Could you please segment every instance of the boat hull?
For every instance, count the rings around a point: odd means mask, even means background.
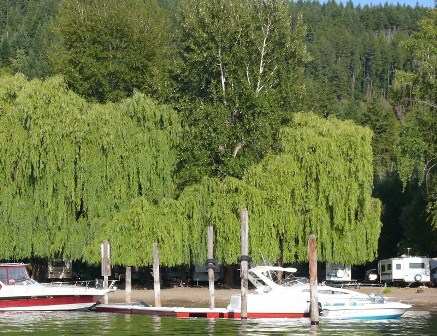
[[[326,308],[322,311],[322,315],[324,318],[335,319],[355,319],[364,320],[387,319],[398,319],[412,306],[403,304],[392,305],[389,303],[385,304],[381,305],[372,304],[367,307],[352,307],[350,306],[345,308],[339,307],[332,307]]]
[[[89,309],[99,302],[99,296],[83,296],[40,296],[24,297],[4,298],[0,298],[0,311],[57,311],[78,310]]]
[[[114,280],[108,288],[102,288],[98,280],[91,281],[57,282],[42,284],[30,278],[24,263],[0,263],[0,311],[52,311],[89,309],[97,303],[101,297],[115,290]]]

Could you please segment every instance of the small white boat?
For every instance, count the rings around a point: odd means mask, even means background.
[[[308,279],[294,277],[295,268],[286,268],[271,266],[258,266],[249,270],[249,280],[256,288],[253,293],[247,295],[247,318],[296,318],[309,316],[310,288]],[[390,302],[378,295],[370,295],[346,289],[322,285],[318,285],[317,290],[319,312],[323,317],[340,319],[369,319],[400,318],[411,305],[395,302]],[[241,308],[241,295],[237,294],[232,296],[226,311],[239,315]]]
[[[400,318],[407,310],[411,308],[411,305],[398,302],[391,302],[386,300],[385,298],[378,294],[370,294],[365,298],[355,298],[342,302],[324,304],[320,313],[324,317],[334,319],[393,319]]]
[[[106,289],[101,288],[93,281],[81,281],[69,283],[51,283],[45,284],[39,283],[30,278],[25,264],[21,263],[4,263],[0,265],[0,311],[47,311],[70,310],[88,309],[98,303],[102,296],[115,290],[114,282]]]

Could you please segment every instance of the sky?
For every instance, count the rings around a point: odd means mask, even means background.
[[[355,6],[360,5],[362,8],[362,6],[367,5],[376,5],[388,3],[388,4],[397,5],[398,3],[402,5],[408,5],[414,7],[418,4],[421,6],[426,7],[432,8],[436,5],[434,0],[352,0]],[[346,0],[339,0],[335,1],[338,3],[340,2],[345,3],[348,1]],[[322,3],[326,2],[325,0],[321,0],[323,1],[319,1]]]
[[[367,5],[371,5],[371,4],[375,5],[388,3],[389,4],[397,5],[398,3],[402,5],[404,4],[407,5],[414,7],[418,4],[424,7],[428,7],[432,8],[435,4],[434,0],[353,0],[351,1],[355,4],[353,5],[358,5],[358,4],[362,6]]]

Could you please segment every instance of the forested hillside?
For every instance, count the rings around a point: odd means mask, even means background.
[[[205,223],[213,223],[223,240],[227,234],[236,234],[229,224],[238,221],[239,206],[259,206],[254,233],[262,248],[277,240],[274,254],[304,260],[302,246],[309,231],[316,230],[322,238],[321,258],[332,261],[344,260],[360,263],[404,253],[407,247],[418,254],[436,256],[437,226],[437,9],[396,5],[357,6],[329,1],[323,5],[315,1],[207,0],[77,0],[9,0],[0,2],[0,78],[10,86],[16,73],[23,73],[31,83],[18,76],[17,85],[8,93],[7,85],[0,86],[0,123],[6,125],[1,134],[3,155],[16,157],[0,161],[8,170],[2,177],[9,185],[0,191],[0,221],[11,223],[18,231],[20,207],[39,203],[54,213],[26,211],[26,228],[43,219],[53,228],[57,219],[66,221],[59,227],[75,227],[70,223],[79,223],[73,234],[78,243],[81,230],[95,228],[86,241],[98,245],[101,238],[110,235],[127,257],[117,262],[147,264],[145,259],[124,248],[135,231],[144,242],[158,236],[164,242],[183,240],[175,250],[201,258],[200,245],[189,247],[189,225],[194,223],[199,236]],[[73,128],[56,145],[45,147],[46,136],[40,137],[30,120],[46,117],[49,127],[60,127],[62,119],[54,109],[65,106],[73,123],[86,119],[86,129],[99,123],[95,113],[104,116],[110,141],[103,141],[95,130],[96,143],[102,142],[99,154],[66,152],[71,171],[58,168],[71,185],[55,187],[43,177],[52,159],[67,142],[86,149],[91,143]],[[96,261],[93,252],[64,244],[60,237],[48,247],[19,242],[0,257],[62,255]],[[93,167],[100,173],[98,183],[78,189],[77,160],[92,160],[101,156],[109,166]],[[29,163],[19,163],[23,147],[18,141],[5,145],[17,130],[27,147],[47,153],[43,158],[29,157]],[[120,180],[107,158],[121,143],[126,151],[114,158],[114,167],[127,160],[132,171]],[[150,138],[143,163],[129,155],[138,154],[135,143]],[[222,261],[231,262],[238,251],[234,245],[229,253],[219,244]],[[146,218],[153,218],[175,234],[162,235]],[[99,192],[109,192],[111,183],[116,186],[100,205],[86,203],[99,198]],[[355,252],[347,249],[354,235],[361,235]],[[18,167],[23,167],[28,179],[16,181]],[[188,262],[168,255],[169,265]],[[134,132],[136,141],[125,143],[123,137]],[[288,167],[305,170],[306,176],[290,171]],[[198,207],[209,207],[214,214],[205,213]],[[20,121],[15,125],[9,121],[15,114]],[[109,122],[111,112],[120,124]],[[315,137],[319,142],[307,143],[307,137]],[[44,201],[47,184],[52,191]],[[29,94],[40,87],[45,90],[38,94]],[[33,99],[45,96],[41,105]],[[380,231],[379,249],[374,245]],[[287,231],[295,236],[288,242]],[[274,231],[269,237],[267,223]],[[280,178],[287,172],[291,180]],[[34,112],[23,113],[26,106]],[[58,98],[53,88],[61,91]]]

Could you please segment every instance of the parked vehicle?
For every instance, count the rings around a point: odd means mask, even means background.
[[[47,270],[47,279],[71,279],[73,278],[72,273],[73,275],[72,268],[72,261],[70,260],[55,259],[48,261]]]
[[[351,267],[350,265],[340,264],[335,264],[327,263],[326,266],[326,281],[329,282],[349,282],[352,280],[351,273]]]
[[[370,269],[366,271],[365,276],[365,281],[368,282],[375,282],[377,281],[379,276],[378,275],[378,270],[376,269]]]
[[[204,265],[195,264],[193,270],[192,269],[191,280],[195,283],[204,282],[208,282],[209,278],[208,277],[208,268]],[[223,268],[221,265],[214,265],[214,279],[216,282],[222,280],[224,275]]]
[[[381,282],[386,283],[405,284],[409,285],[416,282],[419,283],[430,283],[430,265],[428,257],[403,255],[396,258],[383,259],[378,262],[378,271]]]

